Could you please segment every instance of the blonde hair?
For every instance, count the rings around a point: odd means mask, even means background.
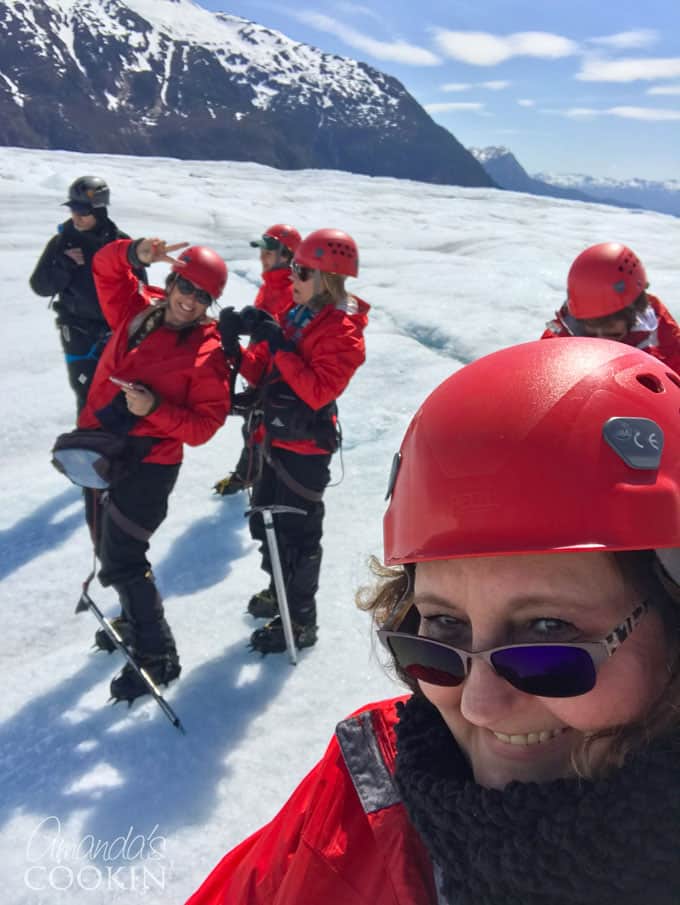
[[[572,766],[576,775],[589,779],[598,778],[621,766],[629,754],[646,746],[653,740],[680,729],[680,589],[660,567],[653,551],[632,551],[615,554],[617,563],[626,580],[634,584],[662,617],[669,649],[668,662],[659,666],[667,669],[668,680],[663,692],[643,717],[631,723],[603,730],[584,737],[572,753]],[[368,563],[376,580],[373,585],[360,587],[356,595],[358,609],[371,613],[373,622],[378,630],[388,625],[395,630],[405,615],[411,610],[413,599],[413,582],[408,570],[414,566],[386,567],[373,556]],[[392,669],[414,694],[423,695],[417,682],[403,672],[393,660]],[[609,740],[604,753],[596,743],[605,739]]]
[[[318,271],[320,280],[321,290],[312,300],[311,306],[314,311],[318,311],[326,306],[331,304],[335,305],[342,304],[348,296],[345,287],[346,276],[334,273],[330,273],[322,271]]]

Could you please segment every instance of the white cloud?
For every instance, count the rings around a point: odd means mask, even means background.
[[[521,32],[503,36],[499,36],[486,32],[460,31],[451,31],[439,28],[434,28],[435,42],[441,52],[449,57],[468,64],[486,66],[495,65],[516,56],[526,56],[551,59],[572,55],[578,52],[578,45],[569,39],[554,34],[542,32]]]
[[[518,99],[517,102],[518,105],[524,107],[534,107],[536,102],[532,99]]]
[[[294,11],[290,14],[301,22],[321,31],[335,35],[351,47],[358,49],[377,59],[401,63],[406,65],[427,66],[437,65],[441,63],[440,58],[428,50],[402,41],[386,42],[374,39],[326,15],[309,11]]]
[[[640,80],[651,80],[680,77],[680,57],[674,58],[633,58],[611,61],[596,59],[586,60],[575,78],[582,81],[625,82]]]
[[[628,49],[648,46],[655,43],[658,39],[658,34],[655,30],[649,29],[640,29],[638,30],[631,30],[601,37],[589,39],[589,42],[617,49]]]
[[[546,112],[561,114],[570,118],[586,118],[598,116],[606,112],[607,111],[580,107],[574,107],[564,111],[555,110],[545,111]]]
[[[429,113],[438,113],[456,111],[480,111],[484,109],[484,104],[477,102],[444,102],[442,103],[434,103],[425,105],[424,109]]]
[[[505,89],[511,85],[510,81],[495,80],[476,83],[447,83],[441,86],[441,90],[448,92],[460,92],[467,91],[473,88],[481,88],[496,91]]]
[[[573,108],[563,111],[544,111],[548,112],[559,113],[569,118],[592,118],[600,116],[614,116],[620,118],[644,121],[680,121],[680,110],[627,106],[619,106],[605,109],[583,108]]]
[[[339,2],[335,4],[337,11],[347,13],[350,15],[365,15],[383,24],[383,18],[374,10],[366,6],[350,2]]]
[[[608,109],[609,114],[623,118],[647,121],[675,121],[680,120],[680,110],[626,106],[621,106]]]
[[[659,85],[649,88],[646,93],[650,95],[680,95],[680,84],[671,84],[669,85]]]

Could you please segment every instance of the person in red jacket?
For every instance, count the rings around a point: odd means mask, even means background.
[[[166,517],[168,498],[177,479],[185,443],[196,447],[208,441],[224,422],[230,406],[230,372],[222,350],[216,322],[207,316],[207,308],[221,295],[227,280],[227,265],[217,253],[203,246],[168,245],[160,239],[114,241],[100,250],[93,259],[93,273],[102,310],[113,333],[101,357],[78,426],[85,429],[98,428],[127,436],[139,462],[129,475],[110,489],[106,503],[89,508],[100,524],[90,524],[101,566],[99,577],[103,586],[113,586],[119,594],[123,615],[116,621],[119,632],[135,651],[137,661],[157,683],[166,683],[180,675],[180,666],[175,644],[146,554],[151,536]],[[148,690],[136,672],[128,664],[111,683],[112,698],[131,701]],[[163,260],[172,264],[165,289],[141,284],[133,269]],[[95,640],[102,649],[112,649],[106,633],[100,630]],[[184,248],[176,260],[169,253]]]
[[[280,321],[294,304],[290,265],[294,254],[302,239],[297,229],[289,224],[274,224],[267,229],[260,239],[251,241],[250,246],[259,248],[262,268],[262,283],[254,301],[255,307],[268,313]],[[246,390],[234,403],[240,408],[245,418],[243,429],[244,446],[236,466],[232,472],[212,487],[218,495],[231,495],[251,487],[260,466],[258,446],[251,441],[250,431],[252,392]]]
[[[323,493],[330,479],[330,458],[338,446],[336,401],[365,357],[364,331],[370,306],[345,290],[345,279],[358,275],[358,253],[355,241],[341,230],[323,229],[311,233],[298,245],[292,264],[294,304],[281,323],[260,309],[249,307],[238,313],[226,308],[219,317],[224,350],[233,355],[239,332],[250,332],[251,344],[241,350],[240,373],[259,390],[258,408],[262,411],[262,422],[252,440],[262,445],[263,463],[255,482],[251,503],[253,507],[275,504],[300,508],[307,514],[277,514],[276,529],[296,645],[301,648],[313,645],[317,638],[316,598],[322,555]],[[251,635],[251,648],[266,653],[285,651],[285,640],[276,597],[262,516],[258,512],[250,517],[251,536],[261,544],[262,568],[271,577],[269,586],[250,600],[247,611],[257,618],[272,617],[270,622]]]
[[[498,351],[458,370],[431,393],[416,413],[393,462],[384,525],[385,566],[374,565],[379,584],[360,593],[359,605],[372,613],[392,667],[412,691],[409,697],[370,704],[339,724],[326,753],[273,820],[226,855],[186,905],[505,905],[510,902],[537,905],[673,905],[680,898],[680,445],[680,385],[668,368],[639,350],[614,342],[585,338],[577,342],[533,342]]]
[[[649,284],[643,264],[630,248],[619,243],[610,242],[594,245],[584,250],[574,261],[569,271],[567,287],[568,297],[542,335],[542,339],[570,336],[588,336],[610,339],[643,349],[667,364],[675,371],[680,371],[680,328],[661,301],[646,291]]]

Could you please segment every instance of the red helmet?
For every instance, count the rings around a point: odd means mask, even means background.
[[[208,292],[213,299],[219,298],[223,291],[227,282],[228,272],[227,266],[223,259],[213,250],[204,246],[192,246],[182,251],[178,258],[178,262],[172,265],[171,271],[181,275],[198,287]]]
[[[292,252],[295,253],[302,240],[301,235],[297,229],[287,224],[275,224],[264,231],[263,240],[268,237],[276,240]]]
[[[583,319],[599,318],[613,314],[632,304],[647,287],[648,283],[644,266],[632,250],[623,244],[611,242],[592,246],[583,251],[574,261],[568,274],[568,311],[574,318]]]
[[[532,342],[501,350],[460,369],[432,392],[412,419],[395,462],[390,483],[391,499],[384,520],[385,563],[394,564],[461,557],[592,550],[656,549],[680,546],[680,378],[663,363],[640,350],[609,340],[575,337],[553,342]]]
[[[356,277],[358,273],[359,260],[357,247],[353,238],[343,231],[329,228],[318,230],[308,235],[297,248],[294,258],[295,262],[301,266],[320,271]]]

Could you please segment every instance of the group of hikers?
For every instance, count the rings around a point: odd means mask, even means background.
[[[264,282],[253,303],[241,311],[223,307],[217,321],[206,312],[222,296],[228,277],[227,263],[212,249],[153,238],[131,239],[108,218],[110,188],[100,176],[83,176],[72,183],[66,203],[72,213],[46,247],[29,282],[36,294],[51,296],[78,410],[78,429],[104,431],[126,438],[127,456],[135,464],[103,494],[85,490],[87,517],[100,565],[99,581],[116,589],[122,606],[113,626],[157,685],[169,683],[181,670],[175,642],[147,556],[151,536],[163,521],[182,460],[183,444],[198,446],[208,441],[223,424],[233,405],[244,413],[247,426],[244,452],[234,474],[216,486],[221,494],[249,487],[252,507],[285,506],[297,509],[276,516],[276,533],[295,645],[310,648],[317,640],[316,596],[322,557],[323,495],[330,478],[330,460],[339,443],[336,401],[366,356],[363,334],[370,306],[345,290],[345,279],[358,276],[359,252],[352,237],[337,229],[318,229],[303,239],[294,227],[277,223],[252,244],[259,248]],[[269,621],[251,634],[250,647],[265,654],[287,649],[261,512],[250,516],[251,534],[261,545],[262,567],[271,581],[247,606],[252,615]],[[111,683],[112,698],[131,701],[148,692],[148,687],[129,663]],[[145,270],[156,261],[171,265],[164,287],[149,286]],[[94,640],[104,650],[114,649],[106,630],[99,629]],[[232,393],[237,372],[247,380],[249,389],[240,395]]]
[[[326,752],[274,819],[226,855],[189,901],[189,905],[508,905],[673,905],[680,900],[680,387],[680,336],[676,322],[649,289],[643,262],[624,244],[608,242],[586,248],[568,270],[566,302],[539,339],[497,351],[459,369],[428,396],[413,417],[392,466],[384,528],[384,564],[374,560],[375,583],[357,594],[409,694],[368,705],[340,723]],[[211,250],[121,237],[106,216],[102,180],[91,185],[97,203],[85,208],[72,185],[72,224],[61,231],[111,236],[95,254],[52,239],[31,281],[36,292],[58,295],[57,314],[65,350],[81,316],[64,278],[48,287],[49,254],[61,276],[91,265],[98,302],[111,335],[92,330],[86,357],[68,361],[72,382],[91,382],[78,425],[122,431],[140,445],[141,465],[110,493],[97,531],[102,581],[117,588],[132,646],[162,681],[180,673],[174,642],[145,556],[150,535],[162,520],[185,443],[205,443],[224,421],[233,403],[248,419],[244,452],[232,474],[215,486],[221,494],[252,486],[252,503],[286,502],[306,510],[306,517],[277,523],[298,646],[314,644],[324,489],[337,439],[335,402],[363,360],[368,305],[345,291],[345,278],[358,274],[358,249],[349,235],[321,229],[304,239],[290,226],[270,227],[258,241],[264,274],[255,305],[210,320],[205,313],[225,288],[227,265]],[[249,603],[252,614],[272,619],[250,639],[255,650],[285,649],[272,585]],[[171,264],[164,289],[145,285],[143,269],[157,260]],[[233,376],[238,370],[251,386],[245,399],[232,399]],[[112,693],[134,698],[134,679],[123,671]],[[262,541],[262,524],[250,522],[254,538]],[[92,378],[89,374],[90,352],[100,359]],[[263,545],[263,568],[272,570]]]

